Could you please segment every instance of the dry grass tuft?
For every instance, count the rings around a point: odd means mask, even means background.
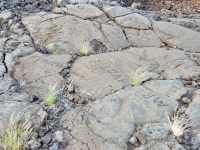
[[[135,86],[139,85],[144,81],[145,81],[149,78],[151,73],[140,67],[140,68],[137,69],[133,76],[133,86]]]
[[[171,129],[173,133],[176,137],[182,136],[185,132],[189,131],[193,125],[191,124],[190,119],[188,116],[182,114],[180,115],[178,111],[177,114],[176,112],[172,118],[172,120],[169,119],[169,116],[168,118]]]
[[[9,123],[6,128],[6,131],[1,131],[2,137],[1,135],[1,140],[0,140],[2,145],[5,150],[24,150],[26,149],[26,145],[29,139],[32,134],[32,130],[33,130],[29,121],[30,120],[30,116],[25,116],[25,121],[19,123],[20,117],[23,115],[21,114],[16,115],[12,114],[10,118]]]

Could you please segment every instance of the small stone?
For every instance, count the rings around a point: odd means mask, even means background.
[[[70,63],[68,63],[67,67],[70,68],[72,67],[72,64]]]
[[[73,84],[70,84],[68,87],[68,92],[73,93],[75,88]]]
[[[30,100],[28,101],[33,102],[38,100],[38,97],[35,95],[31,95]]]
[[[78,104],[84,104],[86,102],[82,99],[81,98],[78,102]]]
[[[58,150],[59,146],[58,147],[58,143],[54,143],[49,149],[50,150]]]
[[[44,121],[48,116],[47,112],[42,109],[40,109],[37,113],[38,116],[41,116],[41,122],[45,122]]]
[[[184,136],[185,141],[186,140],[190,139],[189,138],[189,137],[186,133]]]
[[[10,46],[17,46],[21,43],[20,42],[12,40],[10,40],[9,43]]]
[[[159,21],[163,19],[158,15],[154,15],[153,18],[157,21]]]
[[[47,134],[46,136],[45,134],[45,136],[41,138],[42,143],[47,144],[51,141],[51,136]]]
[[[42,137],[44,136],[44,132],[40,131],[39,132],[39,136]]]
[[[188,104],[191,102],[190,99],[186,98],[188,97],[183,97],[182,100],[183,103]]]
[[[132,137],[130,137],[132,138],[128,141],[135,146],[137,146],[138,148],[139,144],[136,137],[134,136]]]
[[[7,11],[0,13],[0,18],[3,18],[3,20],[7,20],[11,18],[12,18],[12,13],[10,11]]]
[[[185,85],[191,85],[192,83],[192,81],[187,81],[183,80],[182,83]]]
[[[144,134],[145,133],[143,133],[139,131],[137,133],[136,131],[135,137],[137,137],[137,138],[141,143],[142,144],[146,144],[146,138]]]
[[[47,146],[49,145],[45,144],[44,143],[43,148],[47,149],[49,147]]]
[[[58,142],[62,143],[64,140],[64,138],[63,131],[56,131],[55,134],[55,138]]]
[[[53,115],[51,113],[49,116],[50,121],[51,120],[53,119]]]
[[[140,5],[140,3],[132,3],[131,8],[133,9],[137,9]]]
[[[183,107],[179,108],[179,113],[185,113],[185,112],[187,108],[185,106],[181,106]]]
[[[11,19],[9,19],[8,24],[8,26],[11,26],[13,24],[13,20]]]
[[[51,141],[48,145],[48,146],[52,146],[53,144]]]
[[[35,140],[30,140],[28,143],[28,147],[32,149],[37,149],[42,145],[39,143]]]
[[[109,4],[112,6],[117,6],[118,5],[117,1],[113,1]]]
[[[191,77],[187,77],[183,78],[183,80],[190,81],[191,81]]]
[[[183,141],[182,138],[178,137],[177,140],[180,145]]]
[[[82,99],[81,98],[79,95],[75,95],[74,98],[74,102],[77,103],[79,103],[77,102]]]
[[[74,99],[74,95],[70,94],[68,94],[67,97],[68,100],[72,101]]]
[[[61,7],[65,6],[67,4],[66,1],[68,0],[57,0],[57,5]]]
[[[35,131],[32,135],[31,139],[37,139],[38,137],[38,133],[36,132]]]
[[[61,74],[64,78],[70,71],[68,69],[64,69],[61,73]]]
[[[40,51],[45,54],[49,52],[47,50],[45,47],[40,47]]]
[[[11,34],[9,32],[4,30],[5,31],[1,31],[0,35],[4,36],[2,37],[7,37]]]
[[[59,112],[63,112],[65,109],[65,107],[61,107],[59,111]]]
[[[192,81],[192,86],[195,87],[197,86],[197,83],[194,81]]]
[[[77,57],[76,53],[75,55],[72,56],[73,59],[76,59]]]

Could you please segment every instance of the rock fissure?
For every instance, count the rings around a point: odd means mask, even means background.
[[[2,61],[4,65],[5,69],[5,71],[2,75],[4,76],[5,75],[3,74],[8,72],[8,68],[5,61],[6,57],[6,53],[3,53],[3,60]]]

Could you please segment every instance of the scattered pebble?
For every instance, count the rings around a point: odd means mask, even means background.
[[[68,92],[73,93],[75,89],[74,85],[73,84],[69,84],[68,88]]]
[[[49,146],[49,150],[58,150],[59,146],[58,143],[55,142],[50,148]]]
[[[62,143],[64,140],[64,138],[63,131],[56,131],[55,134],[55,138],[58,142]]]
[[[48,144],[51,140],[52,139],[50,135],[48,134],[46,135],[41,138],[41,142],[45,144]]]
[[[129,142],[135,146],[137,146],[138,148],[139,144],[136,137],[134,136],[133,135],[129,141]]]
[[[182,100],[183,103],[188,104],[191,102],[190,99],[186,98],[188,97],[183,97]]]
[[[179,110],[179,113],[185,113],[185,112],[187,108],[185,106],[181,106],[183,107],[179,108],[178,112]]]
[[[28,147],[32,149],[37,149],[42,145],[39,143],[35,140],[30,140],[28,143]]]
[[[146,142],[146,138],[144,134],[145,133],[143,133],[139,131],[138,130],[135,134],[135,136],[141,143],[142,144],[146,144],[147,140]]]

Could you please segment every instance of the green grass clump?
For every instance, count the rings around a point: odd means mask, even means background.
[[[57,84],[53,85],[51,85],[49,86],[47,91],[46,96],[45,102],[50,106],[53,106],[56,102],[56,98],[57,90],[56,92]]]
[[[26,115],[25,120],[26,121],[19,123],[20,117],[23,115],[19,114],[14,116],[14,114],[12,114],[9,121],[8,125],[6,126],[6,130],[1,132],[1,140],[0,140],[2,145],[4,149],[5,150],[24,150],[26,149],[26,145],[32,134],[32,130],[33,130],[29,121],[30,120],[30,116],[27,117]]]
[[[56,54],[58,53],[59,49],[59,45],[58,44],[54,44],[52,50],[51,48],[51,53],[55,55]]]
[[[92,46],[90,46],[90,43],[86,42],[85,42],[80,49],[80,52],[85,55],[88,55],[91,50],[92,52]]]
[[[134,74],[133,77],[133,86],[136,86],[141,84],[142,82],[147,80],[150,76],[150,72],[149,72],[142,68],[138,68]]]

